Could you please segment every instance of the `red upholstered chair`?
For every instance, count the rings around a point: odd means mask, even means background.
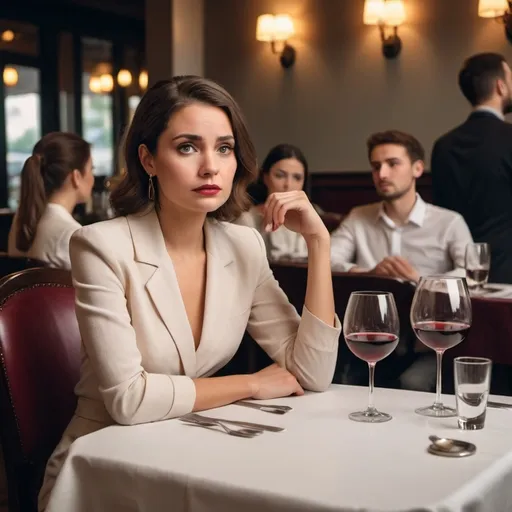
[[[1,411],[0,432],[7,474],[10,511],[32,512],[36,510],[36,499],[46,462],[58,442],[74,411],[76,404],[74,389],[79,377],[81,342],[74,308],[74,292],[69,271],[44,268],[24,270],[0,280],[0,403]]]

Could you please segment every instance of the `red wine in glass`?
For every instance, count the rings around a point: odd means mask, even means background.
[[[470,328],[470,324],[458,322],[424,321],[422,322],[417,322],[413,327],[418,338],[428,347],[437,351],[444,351],[457,345],[463,341],[466,337]]]
[[[365,332],[363,333],[352,333],[345,336],[346,342],[351,352],[359,358],[369,363],[375,363],[389,356],[394,350],[398,343],[398,336],[388,333],[377,333]]]

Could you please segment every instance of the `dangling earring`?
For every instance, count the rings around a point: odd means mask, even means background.
[[[151,201],[153,201],[155,196],[155,191],[153,181],[153,176],[151,175],[149,175],[148,192],[148,199]]]

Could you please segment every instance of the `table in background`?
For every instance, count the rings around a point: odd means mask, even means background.
[[[237,438],[219,432],[186,425],[177,420],[128,427],[116,426],[106,428],[76,441],[57,481],[47,512],[118,512],[171,510],[175,512],[279,512],[375,511],[502,512],[512,509],[512,410],[488,409],[486,428],[480,431],[464,432],[456,429],[456,419],[431,419],[413,413],[415,407],[429,404],[435,398],[430,394],[377,388],[375,397],[377,407],[393,415],[393,421],[381,424],[363,424],[350,421],[347,413],[366,407],[367,391],[364,387],[332,386],[326,393],[276,400],[276,404],[290,404],[295,409],[282,417],[233,405],[207,412],[215,416],[284,426],[288,429],[281,433],[267,433],[252,439]],[[431,433],[473,441],[477,447],[476,455],[461,459],[438,457],[426,452]],[[454,405],[454,396],[447,396],[445,402]]]

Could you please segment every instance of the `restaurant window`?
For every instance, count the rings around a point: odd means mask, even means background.
[[[7,175],[9,195],[8,202],[9,208],[16,209],[19,199],[20,175],[24,162],[32,153],[34,146],[41,136],[41,125],[39,79],[39,69],[31,67],[11,64],[6,64],[3,68],[3,76],[5,96],[5,112],[7,152]]]
[[[113,102],[112,93],[114,86],[112,70],[112,44],[107,41],[89,38],[82,38],[83,62],[82,89],[82,137],[92,145],[92,155],[94,170],[94,174],[108,176],[112,175],[114,167],[113,128]]]
[[[74,74],[77,68],[73,56],[73,35],[70,33],[61,33],[59,36],[59,81],[59,101],[60,123],[60,131],[75,132],[76,128],[74,105]]]
[[[37,57],[39,53],[39,32],[37,27],[26,23],[22,23],[15,21],[0,19],[0,51],[6,51],[17,54],[28,56]]]

